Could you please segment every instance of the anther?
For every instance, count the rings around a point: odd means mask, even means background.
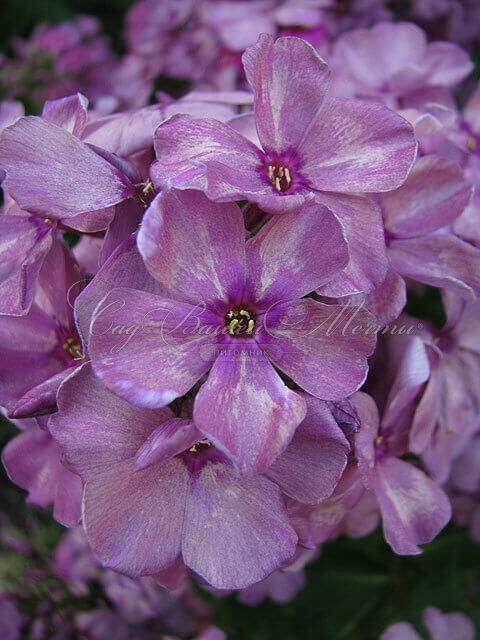
[[[189,450],[190,452],[194,453],[198,451],[197,447],[200,445],[211,446],[211,444],[209,440],[207,439],[203,439],[192,446]]]
[[[228,326],[228,330],[231,335],[234,335],[235,332],[235,328],[240,324],[239,320],[235,318],[236,319],[232,319]]]
[[[82,352],[79,344],[75,337],[68,337],[62,346],[62,349],[75,361],[86,359],[86,356]]]
[[[290,187],[292,183],[292,180],[289,168],[288,167],[273,165],[268,165],[268,176],[270,181],[272,185],[277,191],[282,192],[286,192]]]
[[[477,144],[475,138],[472,136],[470,136],[468,140],[467,145],[470,151],[475,151],[476,149]]]
[[[143,193],[146,195],[154,191],[153,183],[152,183],[150,179],[148,179],[143,189]]]
[[[228,333],[233,336],[239,335],[245,333],[249,335],[254,331],[255,321],[250,312],[246,309],[240,308],[242,309],[230,309],[225,315],[225,322]]]

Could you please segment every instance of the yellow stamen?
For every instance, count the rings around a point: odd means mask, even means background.
[[[228,330],[231,335],[234,335],[235,328],[240,324],[238,319],[234,318],[229,324],[228,326]]]
[[[476,142],[475,138],[472,136],[470,136],[467,143],[468,148],[469,148],[472,152],[476,150],[477,143]]]
[[[82,352],[79,344],[74,337],[68,337],[62,346],[63,350],[76,361],[86,359],[86,356]]]
[[[287,167],[268,165],[268,175],[271,182],[274,187],[279,191],[286,191],[290,188],[292,181],[290,171]]]
[[[147,180],[143,189],[143,193],[146,195],[154,191],[153,182],[152,184],[151,180]]]
[[[198,445],[202,445],[211,446],[211,444],[209,440],[207,439],[203,439],[192,446],[189,450],[191,452],[197,452],[197,447]]]
[[[238,335],[244,333],[251,334],[254,328],[255,322],[250,313],[247,309],[232,309],[227,312],[225,317],[227,330],[232,335]]]

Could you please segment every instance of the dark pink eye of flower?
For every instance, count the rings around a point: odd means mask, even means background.
[[[84,358],[79,342],[74,336],[67,338],[67,339],[62,346],[62,348],[67,354],[75,359],[75,360]]]
[[[31,219],[32,223],[38,228],[37,235],[37,239],[39,240],[43,238],[46,234],[55,229],[56,225],[56,221],[49,218],[41,218],[36,216],[32,216]]]
[[[225,325],[229,334],[232,336],[248,335],[252,335],[255,327],[255,317],[253,313],[244,307],[239,308],[235,308],[228,311],[225,316]]]
[[[267,174],[270,181],[275,189],[280,192],[285,192],[289,190],[292,185],[292,174],[291,169],[287,166],[282,166],[276,163],[268,164]]]
[[[77,335],[65,335],[59,337],[59,344],[63,356],[68,362],[72,361],[77,362],[86,358],[84,354],[83,355],[81,343]]]

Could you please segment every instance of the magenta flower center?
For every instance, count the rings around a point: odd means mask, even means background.
[[[253,333],[255,325],[255,319],[254,314],[245,308],[235,308],[228,311],[225,316],[225,325],[230,336],[250,335]]]
[[[291,172],[289,167],[278,165],[280,164],[269,164],[267,169],[268,177],[272,185],[277,191],[281,192],[285,192],[289,190],[292,184],[292,177]]]

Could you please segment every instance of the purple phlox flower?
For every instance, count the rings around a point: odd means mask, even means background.
[[[368,29],[358,29],[342,35],[335,44],[332,62],[334,68],[338,68],[340,74],[345,74],[353,86],[353,95],[363,98],[371,98],[381,101],[394,108],[403,106],[402,99],[409,94],[420,91],[431,86],[453,87],[467,77],[473,69],[473,64],[467,52],[453,43],[442,41],[428,43],[426,35],[422,29],[414,23],[402,22],[381,22]]]
[[[105,150],[85,144],[79,138],[85,130],[87,102],[83,96],[79,94],[45,104],[42,117],[31,116],[22,118],[3,131],[0,140],[0,164],[8,174],[2,186],[21,208],[36,216],[62,222],[65,226],[84,232],[94,232],[106,229],[115,212],[114,206],[131,197],[139,197],[135,187],[138,177],[134,168],[127,162]]]
[[[480,476],[479,472],[480,442],[480,434],[477,430],[464,444],[462,450],[453,462],[449,482],[447,486],[453,510],[453,519],[457,526],[468,526],[472,540],[480,541]]]
[[[402,555],[417,554],[422,552],[418,545],[430,542],[448,522],[451,516],[451,507],[446,495],[426,474],[417,467],[396,457],[389,441],[388,429],[379,424],[378,410],[372,398],[366,394],[360,392],[351,399],[361,416],[362,425],[355,437],[356,455],[358,462],[358,470],[365,488],[374,492],[381,512],[385,539],[395,552]]]
[[[381,512],[375,494],[369,491],[365,491],[359,500],[355,505],[345,516],[341,524],[341,532],[352,538],[359,538],[368,535],[376,530],[381,520]]]
[[[121,59],[105,66],[92,70],[89,78],[90,94],[93,98],[95,108],[104,114],[129,109],[138,109],[144,107],[150,103],[150,97],[152,93],[156,69],[156,61],[139,56],[135,52],[125,54]]]
[[[274,12],[276,0],[260,0],[233,2],[226,0],[207,3],[204,13],[205,23],[212,27],[225,50],[241,52],[256,41],[261,33],[275,35],[277,28],[276,28]]]
[[[382,427],[388,430],[390,447],[398,456],[408,451],[408,436],[414,410],[414,401],[423,388],[430,374],[430,365],[421,336],[407,336],[402,333],[396,340],[380,340],[376,349],[368,381],[373,388],[383,414]],[[354,536],[366,534],[373,528],[378,517],[378,503],[374,504],[366,491],[354,459],[350,458],[349,463],[332,496],[314,508],[290,500],[287,505],[289,516],[295,527],[301,544],[308,547],[333,539],[346,532]],[[349,438],[356,437],[362,428],[360,418],[350,398],[349,411],[354,428]],[[412,326],[408,319],[402,319],[400,326],[408,329]],[[380,371],[379,380],[370,380]]]
[[[20,418],[49,413],[56,409],[56,392],[61,381],[85,359],[86,353],[79,336],[73,319],[73,300],[83,284],[83,278],[67,247],[60,241],[54,240],[39,272],[36,296],[28,313],[20,317],[0,315],[0,344],[1,348],[0,369],[0,402],[7,410],[9,417]]]
[[[332,495],[317,506],[306,505],[291,499],[287,501],[287,512],[298,536],[299,544],[309,549],[315,549],[318,544],[334,539],[344,532],[344,521],[346,516],[351,513],[354,508],[360,501],[365,491],[355,464],[350,464],[346,469]]]
[[[85,583],[99,574],[99,566],[92,553],[88,545],[87,539],[81,527],[73,527],[65,533],[55,548],[54,553],[54,559],[52,566],[55,572],[73,588],[75,594],[84,595],[88,595],[88,588]]]
[[[315,560],[318,556],[318,550],[305,549],[301,547],[297,547],[297,551],[293,561],[289,561],[283,568],[276,571],[262,581],[256,584],[241,590],[238,594],[238,600],[244,604],[254,606],[258,604],[268,597],[274,602],[279,603],[284,603],[293,599],[301,589],[303,589],[306,583],[304,570],[305,565]]]
[[[152,577],[145,577],[135,580],[108,569],[101,572],[100,580],[107,596],[115,605],[121,617],[130,624],[140,624],[149,620],[159,621],[164,628],[182,636],[190,636],[202,626],[211,619],[212,612],[210,607],[193,591],[189,581],[185,580],[180,587],[173,591],[169,591],[159,585]]]
[[[165,74],[174,77],[187,79],[199,88],[230,90],[238,88],[238,80],[235,64],[225,64],[222,58],[218,40],[213,36],[211,28],[204,24],[192,22],[184,29],[177,33],[174,39],[169,42],[165,50],[163,59]]]
[[[245,472],[262,473],[287,445],[305,415],[305,399],[284,384],[271,362],[308,393],[324,400],[340,400],[361,386],[366,374],[366,357],[374,348],[375,336],[367,330],[374,318],[364,310],[350,307],[345,314],[338,305],[324,305],[304,296],[334,275],[348,260],[341,227],[329,210],[313,203],[294,216],[279,216],[245,243],[242,211],[234,204],[214,204],[198,191],[172,191],[158,195],[146,214],[137,241],[148,270],[170,297],[132,289],[112,289],[99,303],[91,320],[89,347],[95,372],[108,387],[132,403],[149,408],[162,407],[186,393],[209,371],[209,375],[195,399],[194,418],[197,427]]]
[[[120,156],[125,159],[131,159],[138,168],[140,153],[146,156],[145,163],[147,171],[141,176],[148,177],[148,168],[153,158],[153,134],[158,125],[165,120],[176,114],[185,114],[197,117],[210,117],[226,122],[236,115],[240,106],[252,105],[253,97],[250,92],[242,91],[219,92],[193,91],[176,101],[166,94],[156,94],[160,103],[132,111],[120,112],[89,120],[82,135],[82,140]]]
[[[404,101],[403,108],[398,112],[412,124],[419,147],[419,155],[438,155],[446,158],[464,168],[468,157],[467,139],[461,128],[461,117],[452,94],[449,90],[441,87],[431,87],[416,94],[409,95]]]
[[[444,30],[444,36],[446,40],[463,44],[468,44],[478,39],[478,25],[480,18],[480,8],[475,0],[414,0],[412,4],[412,14],[415,18],[419,18],[424,21],[436,21],[437,26],[440,22]]]
[[[2,630],[2,635],[4,640],[20,640],[21,636],[22,621],[22,617],[18,611],[16,606],[8,596],[4,594],[0,594],[0,627]]]
[[[106,608],[99,608],[94,610],[77,613],[75,617],[75,623],[76,631],[88,635],[87,637],[93,640],[111,640],[112,636],[119,640],[128,640],[130,635],[127,623],[123,621],[118,611],[114,611]]]
[[[75,246],[72,250],[72,254],[76,261],[81,271],[87,280],[92,278],[97,272],[100,267],[100,256],[103,244],[103,239],[95,236],[82,235]]]
[[[468,129],[465,125],[463,118],[458,109],[452,93],[447,89],[440,87],[431,87],[416,94],[412,94],[404,99],[404,104],[400,113],[413,124],[416,137],[419,143],[419,151],[421,155],[440,155],[449,159],[464,168],[470,155]]]
[[[477,266],[480,255],[478,249],[451,232],[451,225],[457,221],[469,204],[472,192],[472,185],[465,177],[463,170],[452,161],[439,156],[430,155],[418,158],[408,178],[399,189],[382,195],[379,200],[383,216],[389,266],[385,279],[375,290],[361,297],[353,297],[358,305],[363,298],[366,307],[375,315],[380,326],[384,326],[399,316],[406,303],[406,288],[404,277],[417,281],[453,291],[468,299],[474,299],[480,291],[480,273]]]
[[[94,310],[106,295],[115,287],[125,287],[152,293],[161,296],[168,296],[168,292],[150,275],[137,248],[136,235],[132,233],[132,236],[123,242],[112,254],[97,272],[95,277],[80,293],[75,299],[74,306],[75,322],[84,345],[88,348],[89,334],[89,329]]]
[[[287,517],[281,492],[299,501],[316,504],[331,494],[345,467],[349,446],[325,403],[309,397],[309,413],[298,429],[290,445],[263,475],[252,477],[239,476],[225,456],[213,446],[189,419],[175,418],[169,409],[143,409],[130,404],[108,391],[91,371],[91,365],[87,363],[65,381],[59,392],[59,412],[50,418],[49,427],[64,454],[66,462],[85,482],[83,502],[83,525],[94,554],[104,565],[133,577],[151,575],[163,584],[183,563],[207,582],[220,589],[239,589],[263,579],[294,555],[296,547],[296,536]],[[100,402],[103,409],[100,414],[97,409]]]
[[[408,441],[409,450],[421,456],[426,467],[439,483],[445,483],[450,475],[452,461],[462,452],[476,430],[478,425],[480,389],[480,364],[477,331],[479,302],[466,302],[455,296],[443,296],[449,320],[441,331],[424,322],[423,335],[414,337],[406,336],[391,338],[404,353],[403,367],[415,370],[427,357],[430,371],[415,408]],[[416,344],[415,350],[405,346],[413,340]]]
[[[480,493],[480,433],[478,429],[466,443],[464,449],[454,461],[452,467],[452,471],[450,479],[451,485],[455,490],[466,493]]]
[[[131,7],[126,17],[126,37],[129,48],[133,50],[138,54],[147,57],[158,57],[171,38],[171,34],[185,23],[194,7],[194,0],[170,0],[159,2],[155,0],[142,0]]]
[[[468,527],[471,538],[476,542],[480,542],[480,493],[472,494],[460,494],[456,492],[451,492],[450,496],[453,512],[453,519],[456,525],[462,527]]]
[[[418,159],[405,183],[396,191],[381,195],[381,206],[384,220],[388,259],[392,269],[402,276],[427,284],[448,289],[468,299],[475,299],[480,291],[479,250],[456,236],[449,230],[451,223],[461,215],[471,198],[472,187],[461,169],[449,160],[438,156],[425,156]],[[391,303],[399,312],[402,306],[393,298]],[[404,301],[404,292],[399,300]],[[397,278],[390,276],[395,283]]]
[[[10,100],[0,101],[0,132],[15,122],[16,120],[24,115],[24,108],[22,103]],[[0,168],[0,182],[4,179],[5,175],[4,171]]]
[[[238,123],[224,124],[212,119],[196,119],[181,115],[173,117],[156,129],[154,141],[157,160],[151,167],[151,178],[158,188],[170,187],[202,189],[213,201],[249,200],[270,213],[292,212],[312,198],[331,209],[345,227],[350,251],[350,266],[325,295],[334,296],[373,289],[385,276],[386,262],[381,215],[377,205],[365,193],[389,191],[401,185],[410,170],[416,151],[412,127],[402,118],[381,105],[336,98],[328,94],[330,72],[326,64],[308,43],[295,37],[280,38],[275,42],[268,35],[262,35],[256,45],[248,48],[243,57],[246,74],[254,93],[255,126],[261,149],[244,136],[243,119],[252,116],[239,116]]]
[[[428,629],[430,640],[474,640],[475,636],[475,627],[471,619],[464,614],[455,612],[445,614],[436,607],[430,606],[423,610],[422,618],[424,626]],[[388,627],[381,636],[379,640],[421,640],[421,637],[408,622],[399,622]]]
[[[56,520],[65,526],[72,527],[79,523],[81,512],[82,483],[79,477],[63,466],[61,450],[45,428],[41,428],[35,419],[17,421],[25,430],[21,434],[13,438],[4,448],[2,454],[2,461],[11,481],[29,492],[25,502],[37,505],[43,508],[53,504],[53,515]]]
[[[402,111],[402,115],[412,122],[421,153],[425,155],[434,155],[441,156],[460,166],[463,170],[465,179],[474,186],[473,196],[461,215],[452,221],[452,230],[461,238],[477,246],[480,245],[477,220],[480,210],[480,122],[478,116],[480,105],[480,91],[477,87],[468,101],[462,113],[458,111],[451,95],[446,101],[436,90],[434,95],[423,95],[409,101],[411,107]]]
[[[14,58],[6,59],[2,69],[2,86],[7,96],[25,99],[41,105],[45,99],[53,100],[80,90],[90,96],[89,75],[93,69],[109,65],[113,60],[108,41],[100,32],[100,22],[94,18],[87,16],[78,16],[74,21],[61,23],[54,26],[39,24],[28,41],[17,38],[13,39]]]
[[[151,198],[133,166],[116,156],[98,148],[90,147],[78,138],[84,134],[87,117],[87,101],[82,95],[77,95],[46,103],[41,118],[35,117],[21,118],[14,124],[3,131],[0,141],[0,164],[8,175],[3,183],[9,206],[0,218],[0,232],[5,249],[2,253],[3,268],[0,277],[4,291],[1,312],[17,315],[24,314],[30,306],[35,287],[36,276],[58,230],[66,228],[94,234],[108,227],[101,256],[103,262],[111,251],[137,228],[147,201]]]
[[[449,521],[451,514],[450,502],[442,489],[417,467],[398,458],[400,453],[391,421],[396,425],[401,413],[401,406],[407,404],[407,398],[417,386],[413,380],[424,377],[420,370],[400,373],[405,386],[408,378],[412,387],[394,388],[381,425],[377,408],[373,399],[365,393],[359,392],[350,399],[357,410],[361,421],[360,429],[355,435],[355,451],[357,463],[349,466],[331,497],[317,506],[311,507],[292,501],[287,505],[290,518],[298,534],[300,543],[306,546],[317,544],[336,537],[344,531],[355,537],[371,532],[378,522],[378,509],[381,514],[385,539],[397,554],[408,555],[422,553],[418,545],[430,542]]]
[[[473,198],[460,218],[455,221],[453,225],[454,231],[463,238],[480,247],[480,237],[477,222],[480,211],[480,95],[480,86],[479,84],[464,107],[463,113],[455,133],[455,141],[465,152],[464,170],[466,176],[475,186]]]
[[[189,0],[161,2],[157,0],[147,0],[134,4],[127,15],[126,22],[126,34],[130,51],[129,55],[145,62],[151,80],[162,73],[172,77],[183,78],[196,82],[207,82],[211,88],[214,84],[213,78],[218,70],[218,64],[221,52],[217,37],[201,16],[206,3]],[[232,82],[228,88],[235,88]]]

